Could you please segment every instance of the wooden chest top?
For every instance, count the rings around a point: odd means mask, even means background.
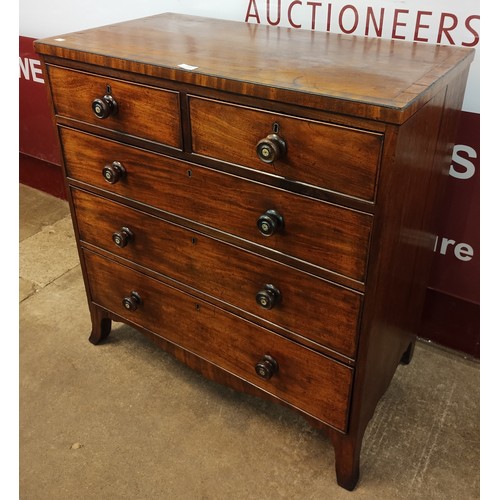
[[[305,31],[220,20],[168,13],[36,41],[35,47],[38,53],[92,64],[268,99],[395,123],[402,123],[471,62],[474,52],[470,49]]]

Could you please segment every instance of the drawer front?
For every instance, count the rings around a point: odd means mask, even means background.
[[[364,279],[372,219],[370,215],[273,188],[234,176],[144,151],[90,135],[63,128],[61,132],[66,166],[68,176],[97,186],[211,227],[267,247],[274,250],[361,281]],[[270,209],[277,211],[283,218],[283,228],[274,235],[266,237],[259,232],[256,221]],[[103,179],[102,167],[118,160],[127,172],[116,184],[110,184]]]
[[[71,190],[77,217],[80,239],[174,279],[232,305],[353,358],[356,352],[357,328],[361,305],[361,295],[352,291],[233,246],[202,235],[125,206],[79,190]],[[113,234],[117,239],[118,246],[113,239]]]
[[[238,164],[288,179],[370,201],[374,200],[377,175],[383,135],[355,129],[276,114],[199,98],[191,97],[189,101],[192,137],[193,153],[231,163]],[[256,152],[257,143],[273,132],[273,123],[280,125],[278,134],[286,143],[286,153],[276,161],[270,164],[264,162],[259,159]]]
[[[48,66],[48,70],[56,114],[62,116],[86,122],[122,133],[131,135],[171,146],[178,149],[182,148],[179,98],[178,93],[139,84],[134,84],[102,76],[98,76],[78,71],[65,69],[55,66]],[[107,92],[108,84],[111,89],[111,93],[118,106],[117,112],[103,119],[95,117],[92,107],[92,102],[97,98],[101,99]]]
[[[352,374],[351,369],[326,357],[198,299],[192,297],[146,276],[90,252],[85,252],[85,261],[89,275],[90,291],[93,302],[128,320],[151,331],[288,403],[340,430],[346,429]],[[271,356],[278,362],[278,371],[267,381],[256,375],[255,366],[265,354]],[[123,299],[131,296],[132,291],[137,292],[141,300],[135,311],[124,308]]]

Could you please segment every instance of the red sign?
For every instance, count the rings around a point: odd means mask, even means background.
[[[474,303],[479,304],[480,289],[479,276],[479,245],[480,241],[479,228],[480,187],[479,180],[480,126],[480,114],[462,112],[450,170],[450,176],[442,207],[440,231],[435,246],[436,259],[432,276],[431,287],[437,290]]]
[[[58,165],[62,164],[48,102],[47,93],[38,56],[34,53],[33,44],[34,38],[19,37],[20,48],[19,59],[20,68],[19,73],[19,145],[21,153]]]

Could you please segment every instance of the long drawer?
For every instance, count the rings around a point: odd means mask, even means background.
[[[118,132],[131,135],[174,147],[178,149],[182,148],[179,96],[177,92],[170,91],[154,87],[132,83],[103,76],[99,76],[79,71],[64,69],[57,66],[48,65],[48,69],[56,115],[82,121]],[[96,98],[102,99],[105,94],[111,94],[116,103],[117,111],[104,119],[98,117],[93,113],[92,104]]]
[[[60,132],[68,176],[163,210],[274,250],[361,281],[365,276],[372,219],[371,215],[267,186],[232,175],[148,152],[67,128],[61,128]],[[263,236],[257,226],[257,221],[268,214],[271,209],[282,216],[283,226],[271,236]],[[111,184],[102,176],[103,167],[109,166],[118,161],[124,172],[116,183]]]
[[[189,103],[193,153],[244,166],[295,181],[371,201],[375,198],[377,175],[383,140],[382,134],[283,115],[201,98],[190,97]],[[262,140],[269,144],[266,139],[274,133],[284,141],[284,149],[279,159],[270,163],[259,158],[256,151],[257,144]],[[280,143],[271,137],[271,145]]]
[[[225,311],[89,251],[84,251],[86,268],[88,272],[91,298],[93,302],[124,318],[131,323],[142,326],[181,347],[239,377],[343,432],[346,428],[353,371],[348,367]],[[264,361],[264,356],[270,356],[278,365],[268,369],[269,380],[257,374],[256,365]]]
[[[72,189],[72,197],[77,217],[79,234],[81,240],[137,263],[257,316],[350,357],[354,358],[356,353],[358,325],[362,299],[361,294],[234,246],[186,229],[158,218],[77,189]]]

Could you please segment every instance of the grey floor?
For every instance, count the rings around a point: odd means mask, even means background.
[[[479,498],[479,363],[419,342],[412,364],[400,367],[366,432],[362,451],[360,483],[352,494],[335,485],[334,452],[328,441],[291,410],[228,390],[206,380],[169,357],[129,327],[115,323],[109,341],[97,347],[89,343],[90,322],[67,203],[30,188],[20,186],[20,443],[20,496],[23,500],[200,499],[456,499],[465,500]]]

